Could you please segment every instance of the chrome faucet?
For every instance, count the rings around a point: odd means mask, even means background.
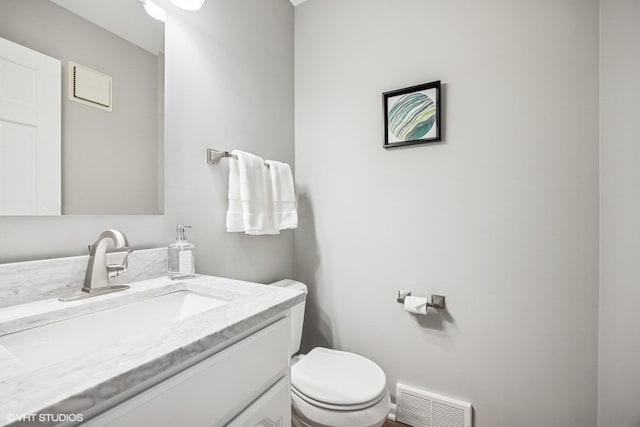
[[[121,271],[126,271],[128,264],[128,257],[131,251],[128,252],[122,265],[107,265],[106,252],[109,238],[113,241],[115,248],[124,248],[130,246],[126,237],[121,231],[113,229],[109,229],[100,234],[94,244],[90,246],[90,256],[86,272],[84,285],[81,291],[89,293],[96,292],[102,288],[109,287],[109,273],[115,271],[116,275]]]
[[[93,244],[89,246],[89,250],[90,254],[83,286],[80,293],[69,297],[59,298],[62,301],[67,301],[80,299],[128,289],[128,285],[109,285],[109,278],[114,277],[127,270],[128,266],[128,259],[132,250],[127,251],[122,264],[107,264],[107,259],[106,254],[109,240],[113,241],[115,248],[127,248],[129,245],[127,238],[122,232],[114,229],[110,229],[101,233]]]

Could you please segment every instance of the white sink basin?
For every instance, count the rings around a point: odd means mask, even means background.
[[[226,300],[187,291],[177,291],[157,297],[104,310],[17,332],[0,337],[0,361],[12,364],[26,365],[33,369],[59,362],[81,354],[96,351],[124,339],[146,334],[151,330],[170,326],[173,323],[228,303]]]

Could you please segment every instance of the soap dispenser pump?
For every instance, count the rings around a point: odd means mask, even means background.
[[[172,279],[183,279],[195,276],[195,267],[194,250],[195,246],[186,239],[185,228],[192,228],[188,225],[178,224],[176,227],[177,234],[176,241],[172,243],[168,246],[168,276]]]

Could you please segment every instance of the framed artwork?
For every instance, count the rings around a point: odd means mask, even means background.
[[[441,141],[440,100],[440,80],[389,92],[383,93],[384,122],[384,148],[390,148]]]

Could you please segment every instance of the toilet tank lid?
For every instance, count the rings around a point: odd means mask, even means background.
[[[298,281],[293,280],[289,279],[285,279],[275,282],[274,282],[269,285],[275,286],[292,289],[302,291],[306,293],[308,293],[308,289],[306,285]]]

